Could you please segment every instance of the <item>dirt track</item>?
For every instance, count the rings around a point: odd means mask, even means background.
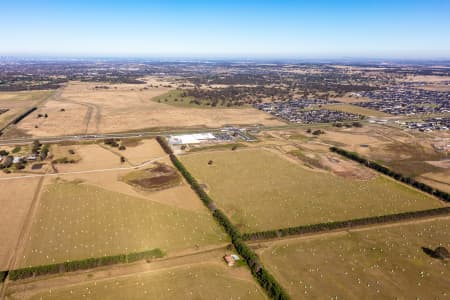
[[[99,282],[113,278],[120,278],[138,274],[168,270],[182,266],[189,265],[209,263],[222,263],[222,257],[226,252],[226,245],[221,245],[203,249],[195,252],[185,253],[153,261],[149,263],[142,261],[130,264],[121,264],[96,268],[88,270],[82,270],[64,274],[63,276],[55,275],[42,276],[34,279],[21,280],[16,282],[9,281],[5,289],[5,293],[1,299],[7,294],[15,294],[14,297],[19,296],[25,298],[46,289],[51,288],[65,287],[81,283],[92,282],[94,281]],[[9,299],[8,296],[3,299]]]

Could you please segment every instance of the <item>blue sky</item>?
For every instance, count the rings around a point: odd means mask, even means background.
[[[414,1],[396,0],[354,0],[240,1],[143,1],[133,0],[125,1],[101,0],[57,1],[16,1],[0,0],[0,54],[39,55],[151,56],[177,57],[282,57],[296,58],[321,57],[329,58],[342,57],[450,58],[450,1],[442,0]]]

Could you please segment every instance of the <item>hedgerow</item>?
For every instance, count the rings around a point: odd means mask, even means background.
[[[305,234],[323,232],[339,229],[350,229],[353,227],[401,221],[419,218],[434,216],[446,215],[450,214],[450,207],[443,207],[434,209],[410,212],[379,216],[370,217],[350,220],[316,224],[279,229],[243,234],[242,239],[247,240],[255,240],[279,238],[284,236]]]
[[[262,265],[257,255],[242,239],[239,231],[222,211],[216,207],[213,201],[198,183],[195,179],[174,154],[172,150],[163,137],[157,136],[157,140],[165,152],[169,155],[171,160],[174,165],[180,172],[201,200],[213,214],[213,216],[229,235],[236,250],[244,259],[250,268],[252,274],[258,282],[272,299],[282,300],[290,298],[278,282],[269,273]]]
[[[89,258],[81,260],[77,260],[54,264],[47,265],[43,265],[12,270],[8,271],[9,279],[14,280],[23,279],[37,276],[53,274],[89,269],[104,266],[122,263],[129,263],[145,259],[150,259],[163,257],[165,255],[163,251],[159,249],[153,249],[147,251],[116,255],[93,258]]]

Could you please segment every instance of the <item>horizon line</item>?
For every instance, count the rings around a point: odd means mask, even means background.
[[[98,54],[42,54],[0,53],[0,60],[11,59],[23,60],[27,59],[36,60],[94,60],[98,59],[111,60],[142,60],[175,61],[234,61],[238,60],[249,61],[336,61],[353,61],[396,62],[431,62],[435,61],[442,62],[450,62],[450,57],[436,56],[413,56],[409,57],[393,56],[348,55],[312,56],[314,55],[281,55],[277,54],[271,55],[245,54],[239,54],[219,55],[213,54],[209,55],[199,54],[174,55],[160,54]]]

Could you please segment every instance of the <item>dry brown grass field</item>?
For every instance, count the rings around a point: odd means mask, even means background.
[[[307,298],[313,299],[445,299],[449,296],[450,276],[450,263],[429,257],[422,249],[422,247],[433,249],[439,246],[450,247],[450,218],[444,218],[399,225],[392,225],[371,229],[365,229],[283,240],[256,245],[265,265],[286,289],[293,299]]]
[[[323,108],[326,109],[340,111],[351,113],[358,114],[365,116],[383,117],[387,117],[391,115],[385,113],[374,110],[361,107],[355,105],[347,104],[331,104],[329,105],[324,105]]]
[[[28,214],[38,186],[39,179],[35,178],[29,178],[31,179],[0,180],[0,213],[2,217],[0,219],[0,270],[6,270],[16,251],[16,246],[19,238],[22,238],[20,234],[23,226],[27,219]]]
[[[119,132],[150,128],[209,127],[219,127],[226,124],[255,124],[276,125],[283,124],[269,115],[252,108],[242,109],[209,109],[178,107],[153,101],[152,98],[169,92],[171,88],[156,86],[143,89],[146,85],[123,84],[117,85],[99,83],[71,82],[63,90],[61,95],[58,99],[50,100],[19,124],[17,128],[32,136],[48,136],[93,133]],[[36,119],[39,113],[48,114],[48,118]],[[95,89],[100,85],[109,86],[109,89]]]
[[[448,193],[450,193],[450,168],[446,167],[444,170],[440,170],[436,172],[425,173],[420,175],[417,179],[421,181],[432,186]]]
[[[151,195],[146,199],[135,197],[101,188],[78,181],[70,181],[60,178],[48,180],[43,188],[36,216],[33,221],[30,235],[20,260],[20,266],[40,265],[93,257],[143,251],[158,248],[170,255],[188,250],[197,251],[209,246],[222,245],[228,241],[226,235],[214,221],[206,209],[200,210],[189,210],[151,200]]]
[[[127,149],[119,152],[129,160],[142,165],[137,167],[126,162],[121,164],[116,148],[99,144],[51,145],[49,155],[55,155],[52,159],[69,154],[70,149],[76,158],[74,163],[56,164],[57,173],[50,174],[45,178],[29,235],[23,250],[20,254],[19,266],[39,265],[69,260],[131,252],[160,248],[169,255],[199,251],[207,247],[222,245],[228,241],[226,235],[214,221],[207,210],[185,182],[180,180],[174,185],[165,185],[163,181],[160,187],[153,190],[144,190],[126,182],[133,174],[157,167],[161,164],[171,166],[170,161],[154,140],[136,140],[125,142]],[[153,176],[158,183],[160,173]]]
[[[419,86],[418,88],[426,90],[434,91],[445,92],[450,92],[450,85],[446,84],[447,85],[441,84],[433,84],[431,85]]]
[[[367,125],[362,128],[338,129],[330,127],[326,130],[326,134],[320,136],[317,140],[356,152],[368,158],[382,163],[396,171],[408,176],[416,177],[426,173],[445,173],[446,167],[442,166],[441,161],[446,158],[445,154],[434,149],[435,137],[417,132],[409,132],[396,128],[377,125]]]
[[[28,109],[31,108],[47,98],[54,92],[52,91],[28,91],[24,92],[0,92],[0,109],[10,109],[6,113],[0,114],[0,129],[10,121]]]

